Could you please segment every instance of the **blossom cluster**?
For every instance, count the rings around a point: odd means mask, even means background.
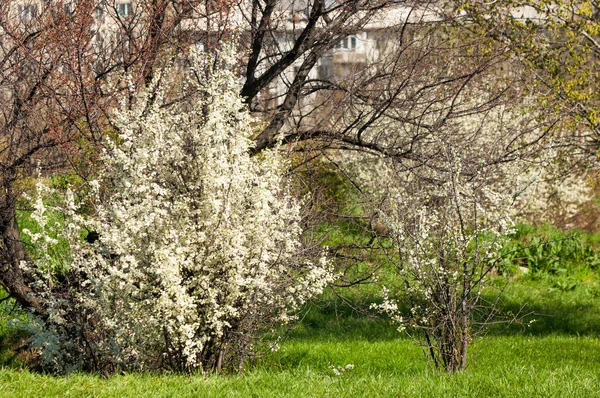
[[[44,280],[50,316],[34,338],[48,363],[60,370],[81,369],[96,361],[95,368],[126,369],[172,368],[183,370],[210,369],[241,365],[263,335],[275,325],[289,322],[300,305],[323,288],[332,279],[327,260],[311,261],[302,255],[300,203],[288,189],[285,175],[286,161],[276,148],[250,157],[254,121],[239,97],[239,82],[234,73],[231,49],[217,55],[225,66],[211,70],[209,56],[198,52],[191,57],[194,61],[183,77],[180,71],[163,72],[149,89],[138,93],[135,107],[115,113],[114,121],[120,135],[103,153],[99,180],[89,182],[91,197],[86,198],[87,215],[82,210],[82,201],[69,192],[66,196],[63,209],[70,224],[64,229],[70,244],[69,278],[72,282],[67,293],[57,294],[61,287],[51,278]],[[168,89],[177,83],[187,85],[187,90],[200,94],[194,101],[181,105],[171,99],[176,95]],[[99,241],[87,243],[80,237],[82,228],[98,232]],[[40,207],[37,212],[41,218],[45,210]]]
[[[389,259],[395,263],[400,279],[406,281],[407,293],[412,297],[413,307],[409,314],[403,314],[392,297],[394,292],[384,289],[384,302],[377,307],[391,316],[402,330],[407,326],[429,326],[432,317],[444,302],[438,302],[441,289],[446,291],[444,295],[453,295],[460,300],[466,294],[463,290],[472,288],[494,265],[498,258],[504,237],[513,233],[512,195],[496,191],[479,179],[460,176],[460,160],[456,159],[448,166],[450,170],[447,181],[429,185],[419,181],[402,180],[400,175],[398,183],[389,187],[389,202],[386,209],[382,209],[381,219],[389,229],[389,233],[393,240],[395,252],[390,254]]]

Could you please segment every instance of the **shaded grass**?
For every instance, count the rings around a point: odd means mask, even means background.
[[[249,363],[244,373],[218,376],[202,376],[134,374],[118,375],[107,379],[87,374],[73,374],[63,378],[4,367],[0,371],[0,397],[218,397],[388,397],[392,396],[427,397],[600,397],[600,340],[594,328],[589,329],[598,315],[594,310],[580,304],[588,299],[590,304],[596,300],[594,295],[585,296],[584,291],[551,291],[549,295],[544,290],[552,289],[548,283],[540,281],[536,292],[530,279],[522,278],[511,283],[506,292],[508,303],[526,301],[544,308],[572,302],[571,314],[558,311],[543,325],[540,320],[524,333],[516,329],[501,336],[488,336],[475,341],[469,353],[469,365],[466,371],[453,376],[431,370],[420,347],[412,340],[399,333],[384,318],[366,317],[333,296],[306,309],[303,321],[281,345],[281,349]],[[570,317],[574,318],[567,327],[551,329],[551,324],[559,325]],[[331,367],[345,368],[350,363],[353,367],[336,376]],[[584,323],[576,323],[576,318],[587,318]]]
[[[522,321],[524,325],[512,325],[502,333],[514,333],[530,335],[540,335],[555,334],[600,337],[600,300],[597,289],[593,286],[579,285],[571,290],[565,291],[556,287],[554,282],[557,278],[551,278],[544,280],[533,280],[525,277],[510,282],[504,293],[500,307],[503,312],[517,314],[529,314]]]
[[[553,333],[528,330],[525,334],[513,331],[503,336],[489,336],[475,341],[469,353],[470,362],[467,370],[454,376],[432,371],[427,364],[421,348],[413,341],[396,332],[385,319],[364,317],[337,299],[332,297],[316,306],[308,307],[303,321],[281,345],[280,349],[250,363],[244,373],[224,376],[127,374],[104,379],[95,375],[80,374],[58,377],[7,368],[0,369],[0,397],[139,397],[387,397],[391,396],[424,397],[600,397],[600,340],[593,333],[576,335],[577,330],[584,331],[586,326],[574,322],[568,329],[558,329]],[[540,302],[546,296],[528,288],[530,280],[518,280],[507,289],[507,296],[519,301],[529,297]],[[583,297],[578,292],[556,291],[556,297],[549,296],[546,302],[550,306],[569,292],[576,305]],[[574,305],[573,318],[589,312],[589,308]],[[354,366],[337,377],[331,367],[345,368],[349,364]],[[564,317],[556,320],[556,325],[564,321]],[[550,327],[546,323],[540,330]]]
[[[0,304],[0,366],[19,367],[25,365],[30,358],[30,352],[27,348],[27,344],[28,333],[25,329],[16,325],[14,321],[18,319],[24,319],[25,314],[20,313],[16,307],[13,299],[3,300]],[[0,289],[0,299],[7,298],[7,293],[2,289]]]
[[[77,374],[66,377],[56,377],[6,369],[0,369],[0,397],[48,397],[52,396],[105,397],[139,396],[150,397],[379,397],[400,396],[423,397],[589,397],[600,396],[600,344],[599,340],[580,337],[548,336],[540,337],[507,336],[491,338],[476,343],[469,368],[464,372],[453,376],[431,371],[425,365],[420,349],[409,340],[401,339],[379,342],[329,342],[311,343],[291,340],[279,351],[268,356],[241,375],[212,377],[174,375],[168,376],[154,376],[147,374],[122,375],[107,379],[89,375]],[[336,377],[328,365],[342,365],[353,364],[353,368]]]
[[[306,306],[301,315],[301,321],[294,328],[289,335],[290,339],[296,341],[367,341],[371,342],[384,340],[397,339],[399,334],[391,324],[387,321],[387,317],[380,316],[368,308],[371,302],[380,301],[377,296],[365,295],[357,297],[353,296],[349,297],[352,304],[335,296],[329,291],[324,294],[321,300]]]

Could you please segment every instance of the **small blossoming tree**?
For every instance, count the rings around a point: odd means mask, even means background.
[[[87,369],[106,371],[129,369],[217,370],[240,367],[275,326],[290,321],[299,306],[328,283],[330,276],[325,259],[310,261],[302,254],[300,204],[288,190],[284,173],[287,164],[277,150],[267,150],[254,157],[249,156],[254,122],[239,97],[240,84],[233,70],[233,56],[229,50],[212,57],[196,53],[188,70],[164,72],[148,90],[137,94],[137,101],[131,110],[119,112],[114,116],[119,135],[103,154],[100,178],[88,183],[92,195],[83,201],[68,191],[63,210],[69,221],[63,233],[70,245],[68,271],[62,281],[47,272],[47,258],[25,266],[39,278],[37,289],[46,304],[48,315],[33,338],[45,361],[60,371]],[[165,88],[172,87],[176,80],[190,92],[200,93],[198,98],[182,107]],[[52,228],[43,215],[49,210],[38,200],[35,213],[43,226]],[[83,227],[98,233],[99,239],[92,244],[81,238]]]
[[[484,325],[497,312],[495,303],[485,302],[481,295],[487,279],[499,260],[503,238],[513,230],[510,214],[512,196],[494,191],[488,177],[482,173],[463,173],[459,154],[446,145],[446,168],[430,181],[398,174],[389,191],[389,204],[380,214],[388,228],[392,244],[388,252],[388,258],[395,272],[395,285],[384,287],[384,302],[373,306],[391,317],[400,330],[414,333],[422,339],[426,354],[435,368],[454,373],[466,367],[467,350],[475,331],[474,324],[476,316],[482,313]]]

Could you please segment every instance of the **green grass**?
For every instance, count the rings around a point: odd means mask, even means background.
[[[523,325],[515,324],[503,333],[519,333],[538,336],[553,334],[559,334],[567,336],[585,336],[596,337],[600,336],[600,299],[596,288],[579,285],[572,290],[565,291],[556,287],[556,282],[551,279],[545,280],[533,280],[526,278],[520,278],[510,283],[503,296],[501,308],[504,312],[526,315],[522,320]]]
[[[12,350],[24,341],[22,333],[6,325],[5,318],[0,319],[0,397],[297,397],[600,397],[600,273],[588,260],[572,255],[564,273],[542,268],[524,275],[513,274],[500,303],[502,312],[527,314],[520,324],[494,327],[486,337],[477,337],[470,348],[468,368],[462,373],[449,375],[432,370],[418,344],[396,330],[385,318],[365,315],[330,293],[319,302],[307,307],[301,322],[281,344],[281,348],[248,364],[244,373],[205,377],[201,376],[136,374],[117,375],[106,379],[96,375],[80,374],[58,377],[34,372],[25,368],[24,359]],[[371,301],[378,300],[378,287],[368,286],[353,292],[345,291],[357,307],[366,309]],[[548,253],[579,253],[583,250],[595,250],[597,237],[589,235],[581,238],[585,245],[566,243],[569,247],[559,249],[548,247]],[[520,249],[527,246],[537,231],[522,231],[512,243]],[[561,240],[564,236],[552,229],[544,238],[549,241]],[[497,287],[502,287],[507,280],[499,277],[492,282]],[[354,367],[336,375],[332,367],[344,369],[348,364]],[[521,266],[530,264],[515,257],[514,261]],[[558,270],[564,263],[553,261]]]
[[[404,338],[370,342],[366,341],[318,342],[290,341],[279,351],[262,360],[260,364],[240,375],[207,377],[174,375],[166,376],[154,376],[146,374],[121,375],[106,379],[91,375],[77,374],[66,377],[58,377],[6,369],[0,370],[0,397],[39,397],[62,396],[85,397],[279,397],[379,397],[402,396],[425,397],[600,397],[600,341],[591,338],[556,336],[539,337],[514,336],[487,338],[474,346],[469,368],[463,373],[452,376],[429,370],[423,360],[422,351],[411,341]],[[353,368],[336,377],[328,365],[342,365],[353,364]]]
[[[504,305],[508,308],[515,301],[546,310],[560,304],[568,307],[558,307],[554,313],[534,323],[528,328],[510,328],[498,336],[487,336],[475,341],[469,353],[469,365],[466,371],[453,376],[431,370],[418,343],[397,332],[385,319],[364,316],[332,297],[308,309],[301,324],[290,333],[278,352],[273,352],[251,363],[241,375],[201,376],[133,374],[119,375],[106,379],[99,376],[80,374],[58,377],[5,367],[0,370],[0,397],[125,397],[342,397],[388,397],[393,396],[430,397],[600,397],[600,312],[582,304],[598,304],[598,300],[577,290],[566,292],[559,290],[547,292],[551,287],[548,283],[538,282],[537,289],[530,279],[520,278],[508,286]],[[354,366],[337,377],[331,367],[344,367],[350,364]]]
[[[0,304],[0,366],[18,367],[24,365],[29,353],[26,348],[27,331],[23,328],[19,327],[15,322],[18,318],[23,319],[24,314],[19,314],[16,310],[13,298],[8,300],[3,300]],[[4,299],[8,296],[5,291],[0,288],[0,299]]]

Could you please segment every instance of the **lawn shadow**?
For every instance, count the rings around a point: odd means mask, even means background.
[[[600,336],[600,296],[582,285],[568,291],[561,290],[546,282],[538,282],[524,279],[509,282],[502,294],[497,306],[500,316],[484,327],[490,335],[530,335],[534,336],[555,335],[578,336]],[[376,310],[370,308],[371,303],[381,303],[381,298],[374,295],[357,295],[351,300],[345,300],[329,294],[317,302],[306,305],[302,311],[299,324],[288,334],[291,339],[305,341],[387,341],[407,337],[398,332],[396,327],[386,315],[379,314]],[[481,297],[489,302],[493,302],[496,296],[488,291]],[[476,323],[488,314],[483,310],[475,319]],[[500,322],[504,320],[517,319],[517,322]],[[399,298],[398,304],[401,308],[404,302]]]
[[[509,284],[498,304],[498,309],[507,319],[513,317],[521,318],[516,322],[505,324],[498,324],[491,327],[489,332],[508,335],[519,334],[538,336],[557,334],[572,336],[600,336],[600,300],[582,286],[577,287],[570,291],[563,291],[544,284],[537,284],[530,281],[524,282],[517,282],[513,285]]]
[[[295,340],[346,341],[351,340],[372,341],[385,341],[397,339],[401,336],[386,316],[379,314],[374,310],[370,308],[371,303],[377,300],[369,297],[362,297],[352,302],[335,297],[327,297],[311,303],[304,306],[300,316],[300,321],[289,333],[289,337]]]
[[[35,356],[33,352],[29,347],[27,343],[28,335],[26,331],[20,329],[10,328],[3,325],[0,328],[0,367],[19,368],[25,364],[32,363]]]

